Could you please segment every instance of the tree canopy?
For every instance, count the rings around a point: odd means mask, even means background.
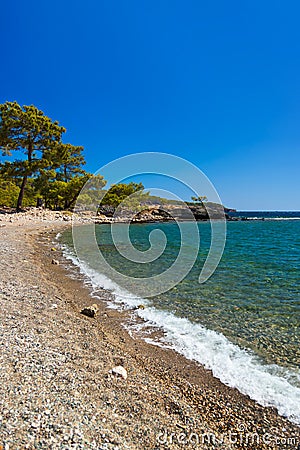
[[[0,164],[0,203],[10,206],[14,203],[19,211],[24,205],[34,204],[39,196],[43,199],[45,206],[52,208],[69,208],[74,204],[81,189],[91,175],[83,169],[85,162],[83,154],[83,147],[62,142],[62,136],[66,129],[57,122],[46,116],[43,112],[33,105],[27,106],[21,106],[16,102],[7,102],[0,105],[0,150],[4,156],[12,156],[15,151],[18,157],[12,161],[8,160]],[[106,184],[101,176],[102,187]]]
[[[191,199],[192,201],[196,203],[196,204],[203,205],[203,203],[207,201],[207,197],[205,196],[192,196]]]
[[[13,162],[6,162],[2,167],[2,172],[9,174],[17,179],[21,180],[20,189],[17,201],[17,209],[21,209],[28,179],[40,170],[49,168],[55,164],[55,154],[57,150],[57,146],[61,141],[62,134],[66,130],[56,121],[54,122],[41,111],[33,105],[21,107],[17,102],[7,102],[0,105],[0,148],[3,154],[11,156],[13,151],[19,151],[25,155],[25,160],[16,160]]]
[[[144,187],[142,183],[137,183],[131,182],[127,184],[121,183],[112,185],[102,198],[101,203],[103,205],[108,205],[112,206],[117,207],[122,204],[122,206],[127,207],[135,207],[139,204],[146,202],[149,196],[149,193],[144,191]]]

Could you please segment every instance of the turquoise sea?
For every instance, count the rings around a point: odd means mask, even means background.
[[[129,233],[132,245],[142,252],[149,248],[149,234],[155,229],[161,230],[166,238],[166,246],[162,255],[151,263],[145,264],[129,261],[116,250],[111,234],[111,225],[96,225],[96,238],[102,254],[112,267],[129,277],[130,281],[126,286],[121,286],[107,276],[104,269],[92,255],[88,244],[82,259],[78,262],[72,243],[72,235],[69,230],[60,237],[66,256],[79,266],[93,287],[94,296],[99,287],[109,288],[114,294],[114,300],[110,306],[122,308],[145,305],[145,309],[137,309],[136,313],[145,320],[139,331],[147,339],[151,341],[147,333],[149,326],[163,329],[163,337],[155,345],[170,346],[186,356],[203,364],[225,383],[237,388],[262,404],[276,406],[280,414],[287,416],[296,423],[300,423],[300,350],[299,346],[300,330],[300,213],[241,213],[240,217],[259,218],[263,217],[267,220],[248,220],[228,222],[226,246],[220,263],[212,277],[203,284],[199,284],[198,277],[209,250],[211,235],[210,223],[198,222],[201,244],[196,262],[186,277],[169,291],[147,299],[135,296],[134,277],[146,278],[162,272],[172,265],[180,250],[180,233],[176,223],[131,224]],[[81,226],[81,232],[84,237],[85,226]],[[182,226],[191,227],[188,222]]]

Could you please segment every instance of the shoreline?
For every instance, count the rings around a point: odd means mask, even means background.
[[[27,402],[20,402],[24,394],[14,398],[14,414],[8,414],[1,427],[1,439],[8,448],[67,448],[71,444],[78,448],[124,448],[183,448],[184,444],[178,441],[178,436],[194,436],[194,441],[188,443],[193,449],[198,436],[202,448],[297,448],[294,442],[288,443],[288,439],[298,438],[299,428],[286,419],[279,416],[274,408],[264,408],[237,391],[224,385],[200,365],[183,357],[173,350],[163,349],[146,343],[141,339],[133,339],[124,328],[123,324],[130,313],[107,308],[105,303],[111,294],[107,291],[101,290],[102,300],[98,301],[90,297],[90,288],[85,286],[74,265],[71,277],[59,252],[52,252],[52,236],[71,224],[59,222],[34,222],[8,223],[0,229],[2,244],[2,270],[10,264],[10,273],[3,273],[1,301],[4,305],[4,333],[12,334],[12,346],[5,347],[10,365],[3,359],[4,366],[8,366],[4,378],[13,393],[24,379],[27,385],[42,377],[36,385],[38,398],[50,397],[50,414],[44,417],[45,405],[33,406],[19,423],[12,424],[12,418],[17,416]],[[41,340],[40,350],[51,349],[45,363],[33,374],[20,370],[20,360],[26,366],[28,358],[34,366],[37,359],[34,349],[35,342]],[[9,370],[18,344],[16,338],[20,333],[33,338],[28,347],[32,352],[19,357],[17,373]],[[88,318],[79,313],[82,308],[96,302],[100,311],[95,319]],[[111,375],[110,370],[117,365],[123,365],[129,374],[126,381]],[[43,368],[55,360],[53,346],[65,363],[48,372]],[[63,433],[55,433],[55,427],[46,428],[51,422],[59,430],[63,422],[63,415],[70,419]],[[215,443],[207,442],[202,444],[201,439],[205,433],[215,437]],[[10,301],[8,286],[14,285],[13,306]],[[62,261],[60,265],[51,264],[54,254]],[[60,407],[60,414],[51,402],[53,395]],[[10,244],[10,254],[3,252],[3,246]],[[29,433],[32,437],[25,447],[24,440]],[[276,437],[282,442],[286,438],[286,445],[277,445]],[[39,297],[34,296],[38,291],[42,297],[42,305]],[[52,438],[54,447],[47,446]],[[26,265],[25,278],[21,270]],[[16,294],[23,290],[20,300]],[[11,318],[11,310],[15,311],[13,315],[17,320]],[[235,440],[239,433],[244,438]],[[254,438],[254,434],[259,435],[259,442]],[[72,406],[74,399],[80,403]],[[53,372],[57,381],[53,384]],[[245,444],[247,434],[251,436]],[[3,378],[0,384],[3,391]],[[84,417],[89,417],[87,424]]]

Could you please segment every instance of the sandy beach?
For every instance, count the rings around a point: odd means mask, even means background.
[[[70,263],[65,261],[59,250],[53,251],[55,234],[70,225],[70,216],[57,213],[46,214],[40,212],[36,214],[2,214],[0,222],[1,283],[0,287],[1,307],[0,441],[3,449],[176,449],[188,448],[211,449],[273,449],[299,448],[299,427],[278,415],[275,409],[262,407],[236,390],[225,386],[202,367],[171,350],[165,350],[130,336],[123,326],[131,312],[108,309],[105,302],[111,294],[103,289],[100,300],[91,299],[89,287],[83,284],[82,278],[74,266],[70,272]],[[85,317],[80,311],[96,302],[99,310],[95,318]],[[117,366],[125,367],[127,378],[113,374],[112,369]],[[52,264],[54,258],[60,264]]]

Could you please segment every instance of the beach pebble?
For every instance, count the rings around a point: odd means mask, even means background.
[[[52,259],[52,264],[57,265],[59,265],[59,261],[55,259]]]
[[[88,317],[92,317],[93,319],[97,313],[99,309],[97,305],[96,304],[92,304],[94,305],[88,306],[86,307],[81,310],[81,314],[82,314]]]
[[[122,366],[115,366],[111,371],[112,374],[118,377],[121,377],[126,380],[127,378],[127,373],[126,369]]]

